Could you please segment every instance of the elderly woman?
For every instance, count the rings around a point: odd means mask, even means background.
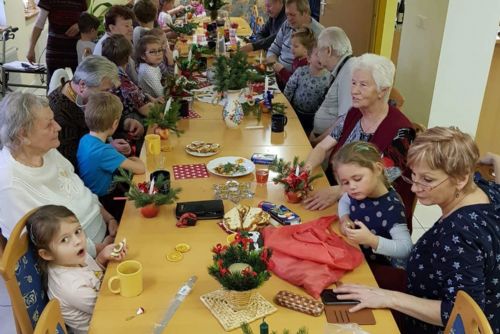
[[[44,99],[28,93],[15,92],[5,96],[0,105],[0,227],[3,235],[8,239],[14,226],[24,214],[34,208],[48,204],[64,205],[74,212],[86,233],[89,254],[94,256],[106,245],[113,242],[117,227],[117,221],[105,210],[101,206],[97,198],[89,189],[85,187],[82,181],[74,172],[73,165],[55,149],[60,145],[58,134],[61,128],[54,118],[54,114]],[[106,237],[107,229],[110,236]]]
[[[438,205],[442,213],[439,219],[419,240],[412,249],[408,264],[408,294],[393,291],[355,285],[345,285],[335,291],[346,294],[339,299],[349,298],[359,300],[360,304],[352,308],[352,312],[364,308],[390,308],[406,314],[404,333],[437,333],[443,330],[449,318],[458,290],[464,290],[479,304],[489,321],[494,333],[500,333],[500,315],[498,311],[500,300],[500,186],[492,182],[487,182],[479,178],[474,179],[473,174],[480,152],[471,137],[455,128],[435,127],[417,136],[408,153],[408,164],[412,170],[411,179],[406,180],[410,183],[418,199],[424,205]]]
[[[343,123],[338,123],[330,134],[323,139],[311,152],[306,162],[306,168],[312,169],[321,164],[326,157],[328,152],[332,151],[330,158],[342,145],[357,141],[366,141],[375,144],[383,154],[386,167],[398,167],[398,173],[409,174],[406,165],[406,154],[415,133],[411,122],[396,108],[389,106],[388,101],[389,94],[392,87],[395,70],[394,64],[387,58],[372,54],[365,54],[353,60],[351,90],[353,107],[348,112]],[[340,187],[336,185],[313,193],[304,202],[308,209],[323,209],[336,202],[341,194]],[[401,178],[397,178],[394,184],[397,191],[401,196],[405,205],[410,230],[414,197],[408,185]],[[330,164],[326,174],[332,184],[336,184]]]
[[[54,113],[54,119],[62,127],[59,137],[61,144],[58,149],[66,159],[67,158],[76,168],[77,164],[76,154],[80,138],[89,131],[85,122],[83,109],[89,96],[93,93],[97,92],[108,91],[120,84],[117,66],[103,56],[88,56],[78,66],[72,79],[51,93],[48,98],[50,106]],[[119,139],[114,139],[111,143],[117,150],[126,155],[131,154],[131,148],[127,140],[129,135],[136,139],[141,137],[144,133],[144,129],[141,123],[130,115],[122,115],[118,129],[114,136]]]
[[[318,57],[321,64],[331,72],[331,80],[333,80],[320,107],[317,111],[314,118],[314,127],[309,139],[315,145],[329,135],[337,119],[342,119],[347,113],[352,106],[351,87],[352,63],[353,65],[352,50],[350,40],[342,29],[338,27],[329,27],[322,31],[318,38]]]

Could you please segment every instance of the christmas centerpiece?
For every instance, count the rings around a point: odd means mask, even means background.
[[[116,183],[124,183],[128,185],[129,189],[124,195],[130,200],[134,200],[135,207],[140,209],[141,214],[146,218],[154,218],[159,212],[159,206],[167,204],[171,204],[178,199],[178,195],[181,190],[180,188],[171,189],[170,184],[170,180],[161,175],[149,182],[144,182],[136,184],[132,181],[132,174],[119,167],[119,175],[115,176],[113,181]]]
[[[269,270],[271,251],[265,247],[261,248],[254,248],[253,241],[246,233],[237,233],[233,241],[228,245],[217,244],[212,250],[213,254],[213,264],[208,267],[208,272],[212,276],[221,284],[227,295],[227,299],[235,310],[240,310],[245,308],[249,303],[256,289],[271,277]]]
[[[309,171],[304,168],[304,162],[299,162],[297,155],[292,162],[286,162],[282,159],[275,159],[270,166],[270,170],[278,173],[278,175],[271,180],[276,184],[280,183],[284,185],[285,195],[289,203],[299,203],[304,198],[305,198],[308,192],[313,190],[312,183],[314,180],[319,178],[323,175],[319,173],[311,176]]]
[[[211,20],[214,21],[217,19],[218,15],[218,10],[227,4],[228,3],[222,0],[204,0],[203,3],[205,10],[209,12]]]
[[[174,100],[169,99],[166,104],[154,104],[150,109],[148,114],[144,120],[144,124],[147,126],[157,126],[154,133],[160,135],[161,139],[168,139],[169,135],[169,131],[174,132],[178,137],[183,131],[177,128],[177,123],[180,118],[179,110],[181,106],[179,102]]]
[[[168,26],[171,30],[179,35],[193,35],[198,26],[198,23],[191,22],[187,22],[180,25],[168,24]]]

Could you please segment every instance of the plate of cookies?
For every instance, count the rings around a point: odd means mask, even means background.
[[[220,148],[220,144],[216,143],[210,143],[202,141],[194,141],[187,145],[186,144],[185,151],[189,154],[194,156],[203,157],[212,156],[218,153]]]
[[[228,211],[224,216],[222,223],[224,225],[225,229],[233,232],[244,231],[254,231],[258,230],[263,227],[267,226],[270,222],[270,215],[266,212],[259,208],[246,206],[240,204]]]

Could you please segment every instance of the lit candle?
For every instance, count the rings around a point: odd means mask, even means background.
[[[167,102],[165,106],[164,113],[164,117],[166,114],[169,110],[171,105],[172,99],[172,97],[170,97]]]
[[[268,90],[269,86],[269,79],[267,75],[265,77],[265,85],[264,92],[265,94]]]
[[[154,193],[153,192],[155,182],[155,178],[153,178],[150,184],[149,193],[150,195]]]

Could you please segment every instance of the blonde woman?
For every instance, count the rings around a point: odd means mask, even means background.
[[[500,315],[498,311],[500,300],[500,185],[474,177],[475,166],[479,156],[478,148],[470,136],[455,128],[434,127],[428,130],[417,137],[408,152],[408,164],[412,171],[411,179],[407,179],[421,204],[428,206],[435,205],[440,207],[442,214],[438,221],[420,238],[411,251],[407,266],[408,278],[408,294],[377,288],[347,284],[335,290],[343,294],[339,299],[355,299],[361,302],[350,310],[354,311],[364,308],[390,308],[406,314],[404,333],[436,333],[443,330],[451,313],[458,290],[464,290],[476,301],[484,312],[490,323],[494,333],[500,333]]]

